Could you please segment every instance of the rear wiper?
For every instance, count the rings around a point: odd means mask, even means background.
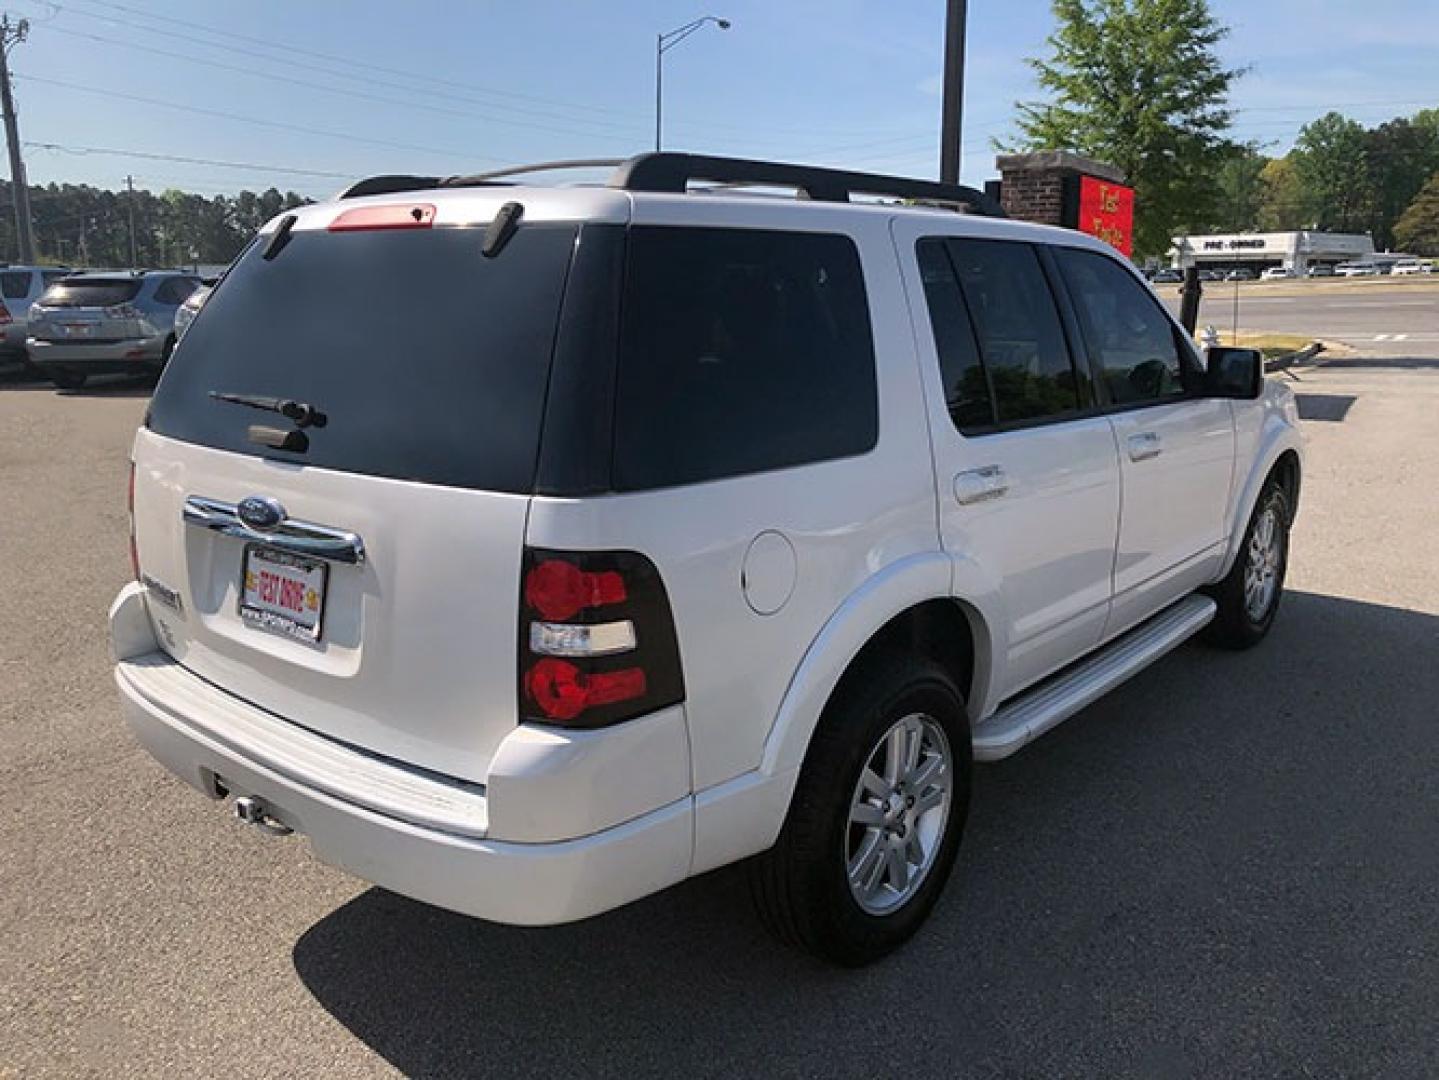
[[[326,415],[313,405],[289,399],[257,395],[216,391],[211,390],[209,395],[212,399],[277,413],[292,421],[298,428],[313,427],[324,427],[327,421]]]

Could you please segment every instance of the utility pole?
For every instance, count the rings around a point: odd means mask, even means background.
[[[126,181],[128,195],[127,199],[129,222],[129,242],[131,270],[138,269],[135,223],[135,197],[133,181],[133,176],[127,174]]]
[[[967,0],[947,0],[947,8],[943,81],[940,179],[946,183],[958,183],[960,174],[963,91],[967,10]]]
[[[8,55],[12,46],[24,41],[28,35],[29,23],[25,18],[13,24],[7,13],[0,21],[0,103],[3,107],[3,117],[8,149],[12,182],[12,196],[15,210],[19,260],[23,264],[34,264],[36,255],[32,227],[28,187],[22,154],[8,62]]]

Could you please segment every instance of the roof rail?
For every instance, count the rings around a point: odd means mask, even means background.
[[[784,163],[675,153],[659,152],[640,155],[621,164],[609,181],[609,187],[630,191],[684,193],[693,180],[725,185],[770,186],[793,188],[807,198],[818,201],[848,202],[854,194],[884,195],[959,208],[963,211],[995,217],[1007,216],[993,198],[974,188],[925,180]]]
[[[656,151],[625,159],[579,159],[536,163],[465,176],[433,177],[402,175],[381,175],[358,181],[339,195],[340,199],[398,192],[453,187],[504,185],[505,178],[539,172],[582,168],[615,167],[607,186],[631,192],[685,193],[693,180],[731,187],[766,186],[793,188],[804,197],[816,201],[849,202],[855,194],[887,196],[993,217],[1007,217],[995,199],[975,188],[926,180],[857,172],[815,166]]]

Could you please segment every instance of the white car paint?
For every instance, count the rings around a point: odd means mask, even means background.
[[[399,892],[500,922],[545,923],[584,917],[765,849],[779,832],[811,734],[845,670],[877,630],[918,602],[954,600],[972,627],[975,666],[967,701],[975,731],[1011,696],[1225,572],[1267,473],[1285,451],[1301,452],[1292,393],[1271,382],[1259,401],[1188,400],[964,439],[946,417],[912,240],[935,233],[1110,250],[1079,233],[931,210],[719,195],[632,194],[601,189],[473,188],[422,193],[441,225],[490,221],[501,203],[522,197],[526,220],[765,228],[846,234],[860,251],[874,332],[880,434],[876,447],[859,456],[675,488],[580,498],[502,495],[284,465],[177,442],[142,429],[135,440],[135,532],[143,574],[179,591],[178,611],[138,583],[125,588],[111,613],[111,634],[124,713],[140,739],[167,767],[213,798],[241,792],[262,799],[331,861]],[[578,732],[516,720],[516,603],[523,546],[644,552],[657,566],[672,605],[686,684],[684,703],[608,728]],[[363,536],[365,563],[331,567],[327,639],[322,649],[254,632],[235,615],[242,539],[183,527],[181,506],[190,495],[235,502],[260,489],[281,500],[291,515]],[[747,597],[743,566],[756,536],[778,534],[793,550],[793,581],[773,611]],[[306,766],[247,755],[239,731],[266,732],[282,748],[292,727],[341,749]],[[470,833],[396,813],[398,793],[440,808],[469,799]],[[988,466],[1003,469],[1003,495],[962,504],[955,494]],[[294,230],[324,229],[341,208],[328,202],[296,210]],[[1157,435],[1162,454],[1133,462],[1123,448],[1136,435]],[[414,200],[412,194],[347,200],[342,209]]]

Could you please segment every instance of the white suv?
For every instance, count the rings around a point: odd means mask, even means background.
[[[501,186],[495,178],[380,177],[272,222],[213,292],[164,375],[133,449],[134,578],[110,613],[124,715],[147,748],[174,773],[265,831],[306,833],[320,857],[403,894],[499,922],[546,925],[590,916],[750,856],[758,905],[780,936],[844,964],[871,961],[911,936],[937,899],[955,859],[970,796],[971,763],[1008,756],[1204,627],[1233,648],[1261,639],[1278,607],[1300,477],[1300,442],[1292,394],[1264,380],[1257,352],[1213,349],[1205,362],[1132,266],[1084,234],[1011,222],[970,189],[783,165],[661,154],[624,162],[606,187]],[[803,200],[742,194],[745,185],[797,189]]]

